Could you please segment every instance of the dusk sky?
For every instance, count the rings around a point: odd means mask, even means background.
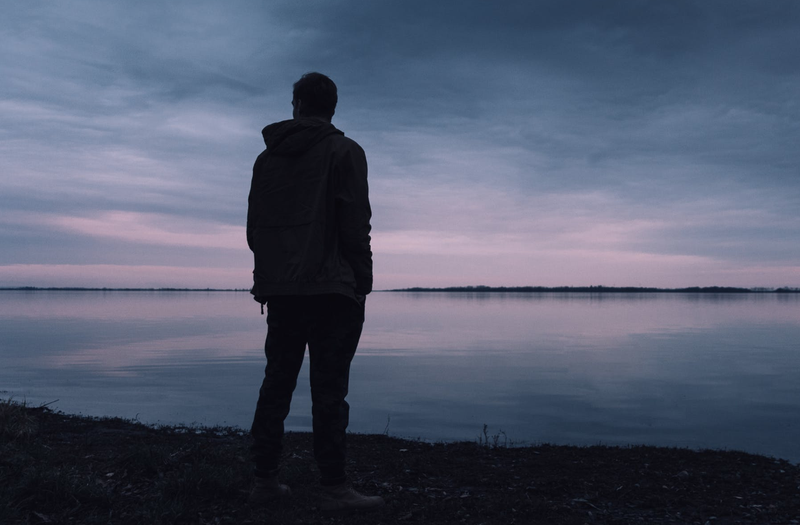
[[[376,289],[418,286],[488,285],[725,286],[761,287],[800,286],[800,1],[600,1],[349,1],[28,1],[5,4],[0,27],[0,286],[175,287],[249,288],[253,260],[245,241],[246,206],[253,161],[264,147],[260,132],[267,123],[291,118],[291,85],[308,70],[328,74],[339,86],[339,104],[333,123],[365,148],[369,162]]]

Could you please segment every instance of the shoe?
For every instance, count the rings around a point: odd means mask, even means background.
[[[279,483],[277,474],[266,477],[257,477],[255,478],[248,497],[248,504],[258,507],[269,505],[287,497],[291,496],[291,490],[287,485]]]
[[[353,511],[365,511],[377,509],[384,505],[384,499],[378,496],[365,496],[356,491],[348,483],[343,483],[339,485],[329,486],[323,486],[320,501],[320,508],[323,512],[332,513],[345,513]]]

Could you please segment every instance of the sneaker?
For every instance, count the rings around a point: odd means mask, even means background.
[[[320,507],[323,512],[334,513],[344,513],[354,511],[365,511],[377,509],[384,505],[384,499],[378,496],[365,496],[356,491],[348,483],[343,483],[339,485],[329,486],[323,486],[320,501]]]
[[[248,503],[253,506],[259,507],[268,505],[274,503],[291,495],[291,490],[287,485],[279,483],[277,474],[266,477],[257,477],[255,478],[248,497]]]

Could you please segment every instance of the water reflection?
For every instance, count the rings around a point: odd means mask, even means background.
[[[742,449],[800,460],[800,349],[800,301],[797,295],[709,294],[558,294],[375,293],[369,297],[366,328],[353,369],[351,430],[382,433],[388,419],[390,434],[428,439],[476,439],[484,423],[495,431],[504,430],[512,440],[527,442],[645,444]],[[263,368],[264,319],[247,293],[63,292],[0,292],[0,389],[35,403],[59,399],[57,409],[94,415],[117,415],[155,421],[248,426]],[[287,428],[310,430],[310,404],[306,371],[302,374]]]

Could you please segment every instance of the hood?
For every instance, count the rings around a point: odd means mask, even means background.
[[[329,122],[314,118],[299,118],[274,123],[267,126],[261,131],[269,153],[274,155],[289,156],[300,156],[327,136],[334,134],[344,135]]]

